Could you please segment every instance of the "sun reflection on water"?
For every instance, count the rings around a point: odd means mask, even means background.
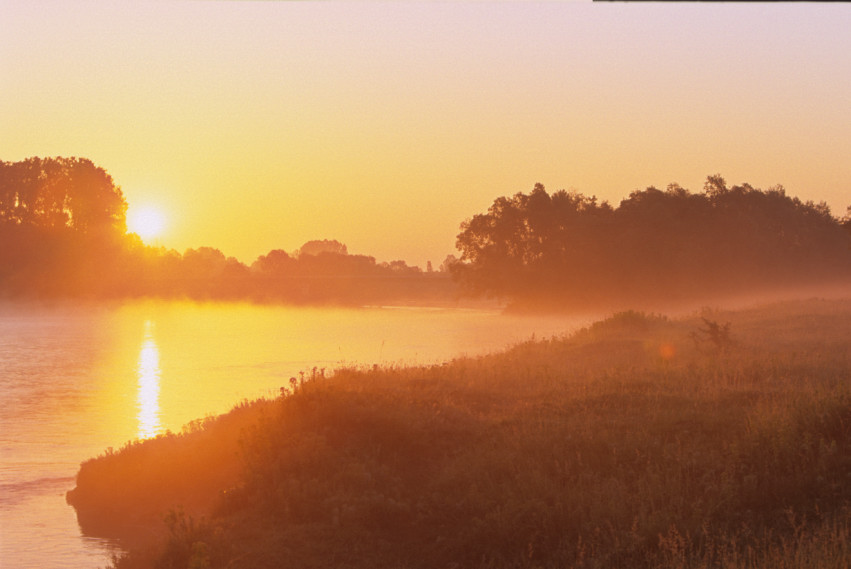
[[[137,369],[138,375],[138,396],[137,400],[138,412],[138,438],[146,438],[156,436],[160,429],[160,412],[159,403],[160,381],[159,349],[153,335],[153,322],[149,320],[145,322],[145,333],[140,351]]]

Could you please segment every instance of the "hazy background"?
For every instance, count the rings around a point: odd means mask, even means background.
[[[0,11],[0,159],[11,161],[33,156],[86,156],[107,170],[122,188],[131,208],[156,205],[169,217],[169,228],[156,244],[179,249],[211,245],[248,263],[276,246],[291,251],[309,239],[332,238],[347,244],[350,251],[423,266],[452,254],[460,221],[487,208],[496,196],[530,190],[537,181],[551,189],[568,188],[617,203],[634,189],[675,182],[697,192],[708,174],[721,173],[731,184],[745,182],[764,188],[780,183],[803,200],[827,201],[837,216],[851,203],[851,162],[847,158],[851,124],[851,4],[642,4],[529,3],[143,2],[32,2],[5,0]]]

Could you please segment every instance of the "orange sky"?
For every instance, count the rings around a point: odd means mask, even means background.
[[[422,266],[430,259],[436,266],[452,252],[460,221],[486,209],[496,196],[530,191],[537,181],[551,190],[568,188],[617,203],[632,190],[676,182],[697,192],[708,174],[721,173],[729,183],[748,182],[763,189],[781,183],[792,196],[827,202],[838,216],[851,204],[851,3],[668,4],[332,2],[37,2],[5,0],[0,8],[0,160],[19,160],[29,156],[85,156],[109,171],[132,207],[159,206],[170,224],[157,243],[180,250],[208,245],[248,262],[276,247],[291,251],[310,239],[339,239],[350,251]]]

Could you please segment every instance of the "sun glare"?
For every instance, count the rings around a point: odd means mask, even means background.
[[[157,434],[160,426],[159,411],[160,372],[158,347],[152,333],[153,325],[151,321],[146,321],[145,326],[146,333],[141,347],[137,369],[138,375],[138,396],[137,400],[138,412],[138,438],[150,438]]]
[[[143,207],[132,212],[128,217],[128,230],[140,236],[143,240],[147,241],[155,239],[161,235],[165,228],[165,218],[161,211],[154,207]]]

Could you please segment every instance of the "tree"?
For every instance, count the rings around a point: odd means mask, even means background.
[[[710,198],[714,198],[727,192],[726,182],[720,174],[717,174],[708,176],[704,184],[704,191]]]
[[[251,270],[262,274],[271,275],[284,275],[291,271],[296,262],[296,260],[281,249],[276,249],[269,252],[267,255],[261,256],[252,264]]]
[[[498,197],[486,214],[479,214],[461,224],[461,231],[455,244],[461,253],[461,263],[453,270],[464,285],[473,292],[496,295],[521,296],[552,291],[564,287],[568,282],[583,280],[585,276],[578,272],[583,268],[583,262],[593,257],[596,243],[606,219],[612,211],[608,204],[597,204],[596,197],[587,197],[575,192],[561,190],[550,196],[542,184],[536,184],[530,194],[517,193],[512,197]]]
[[[847,229],[851,221],[834,219],[825,203],[804,202],[787,196],[779,185],[765,192],[746,183],[729,187],[721,175],[708,176],[702,194],[694,194],[674,183],[664,191],[651,187],[630,193],[617,209],[577,193],[561,191],[549,195],[539,183],[531,193],[497,198],[487,212],[464,221],[456,243],[462,259],[451,271],[461,285],[474,294],[505,297],[524,304],[608,302],[632,303],[645,300],[682,299],[741,292],[758,287],[789,287],[851,276],[851,246]]]
[[[125,217],[127,205],[122,193],[104,169],[96,166],[88,158],[42,158],[34,157],[16,163],[0,162],[0,223],[30,226],[52,229],[69,228],[80,234],[90,234],[110,232],[122,235],[127,231]]]
[[[458,258],[454,255],[449,254],[444,260],[439,267],[438,271],[442,273],[449,273],[452,267],[460,262]]]
[[[48,295],[86,293],[99,295],[110,294],[124,286],[120,281],[125,273],[124,255],[134,245],[126,239],[126,203],[121,191],[104,169],[83,158],[46,158],[32,157],[18,162],[0,162],[0,288],[8,294]]]
[[[67,193],[71,227],[84,233],[89,233],[97,231],[112,230],[122,234],[126,233],[126,216],[127,204],[119,188],[115,186],[112,179],[104,169],[95,166],[89,159],[72,159],[66,164],[69,188]]]
[[[336,240],[313,240],[305,243],[299,250],[297,256],[300,257],[304,255],[318,255],[322,253],[329,253],[341,255],[348,255],[347,246]]]

